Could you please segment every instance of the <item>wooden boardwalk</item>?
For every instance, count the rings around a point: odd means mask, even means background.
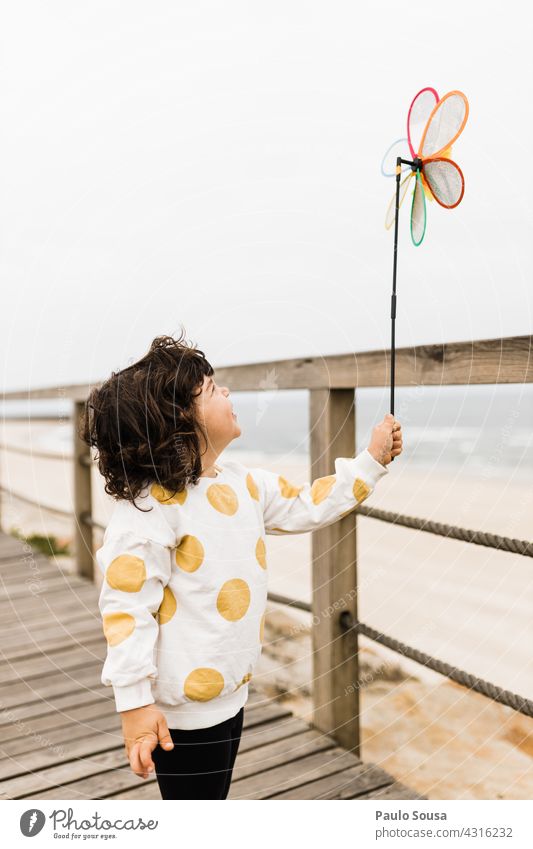
[[[25,551],[21,541],[0,532],[0,797],[6,799],[161,799],[155,776],[143,781],[129,768],[111,688],[104,688],[99,679],[106,651],[98,605],[98,590],[90,581],[64,573],[52,560],[35,551]],[[381,768],[362,762],[280,704],[252,689],[245,711],[244,728],[228,799],[419,799],[423,797],[398,782]]]

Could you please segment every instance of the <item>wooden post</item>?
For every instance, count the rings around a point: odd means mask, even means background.
[[[342,611],[349,611],[354,619],[357,617],[356,518],[355,511],[335,523],[312,534],[313,688],[313,724],[319,729],[335,738],[339,744],[360,757],[359,697],[357,641],[353,633],[346,634],[339,623]],[[336,457],[355,457],[355,397],[353,389],[318,389],[310,391],[310,431],[311,479],[334,474]]]
[[[92,526],[83,520],[92,517],[91,470],[91,460],[90,447],[78,436],[78,430],[80,419],[83,413],[85,404],[81,401],[74,401],[73,408],[73,425],[74,437],[73,442],[74,470],[74,518],[75,526],[74,543],[77,571],[78,575],[94,580],[93,535]]]

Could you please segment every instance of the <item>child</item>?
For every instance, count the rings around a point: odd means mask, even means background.
[[[183,332],[178,341],[169,336],[156,337],[144,358],[118,372],[89,394],[81,434],[87,443],[96,447],[99,470],[106,480],[105,491],[117,501],[96,558],[104,577],[99,602],[108,649],[102,672],[102,684],[113,686],[116,708],[120,713],[127,756],[134,773],[145,778],[155,769],[162,799],[226,799],[241,735],[248,685],[261,652],[267,593],[266,534],[301,533],[329,526],[368,497],[393,457],[402,453],[401,427],[390,413],[373,431],[369,447],[353,458],[336,458],[335,473],[303,486],[294,486],[282,476],[229,459],[221,466],[215,462],[225,447],[242,433],[227,388],[217,385],[203,352],[184,341]]]

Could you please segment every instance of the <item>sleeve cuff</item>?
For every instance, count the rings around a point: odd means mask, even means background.
[[[125,711],[155,703],[152,693],[150,679],[146,678],[133,684],[125,686],[113,686],[117,712]]]
[[[356,458],[358,470],[360,470],[361,475],[374,489],[379,479],[389,473],[389,469],[376,460],[367,449],[359,453]]]

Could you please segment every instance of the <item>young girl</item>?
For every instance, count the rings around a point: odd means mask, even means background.
[[[369,496],[391,460],[402,452],[401,427],[390,414],[374,429],[369,446],[354,458],[336,458],[334,474],[297,487],[278,474],[228,459],[221,467],[216,461],[224,448],[241,434],[228,389],[213,380],[214,371],[201,350],[185,341],[183,333],[178,340],[168,336],[156,337],[144,358],[113,375],[89,395],[80,431],[86,442],[96,447],[99,469],[116,503],[96,559],[104,575],[99,602],[108,649],[100,680],[113,688],[117,711],[121,716],[126,752],[133,772],[144,778],[155,769],[162,799],[226,799],[240,739],[249,683],[261,652],[267,593],[266,534],[301,533],[323,528],[348,513]]]

